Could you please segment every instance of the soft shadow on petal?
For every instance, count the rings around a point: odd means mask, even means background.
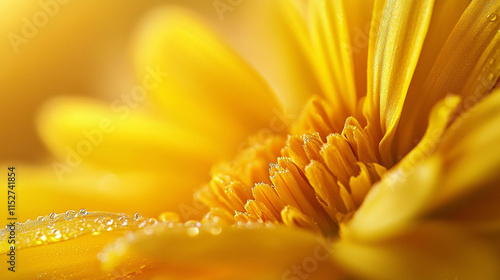
[[[498,266],[499,259],[488,246],[467,233],[463,228],[441,223],[427,223],[419,226],[405,233],[383,241],[365,243],[348,239],[342,239],[332,251],[335,260],[342,264],[360,279],[392,279],[396,280],[405,279],[498,279],[500,272]]]
[[[367,65],[369,40],[374,0],[344,0],[345,11],[348,30],[349,28],[350,44],[345,46],[343,45],[352,56],[354,68],[355,76],[356,90],[358,98],[359,99],[366,96],[367,84]]]

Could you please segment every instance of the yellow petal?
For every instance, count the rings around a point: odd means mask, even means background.
[[[193,189],[189,186],[197,186],[202,179],[187,175],[183,176],[166,171],[162,173],[142,171],[128,172],[112,172],[108,170],[98,170],[81,166],[67,170],[55,161],[53,162],[44,162],[43,167],[38,166],[18,165],[16,169],[19,181],[16,198],[20,206],[17,216],[20,220],[32,219],[51,212],[63,212],[69,209],[76,209],[85,208],[89,210],[96,210],[112,212],[124,212],[131,215],[138,211],[147,216],[156,216],[163,211],[168,210],[180,212],[183,219],[200,218],[203,214],[204,208],[199,205],[192,205],[192,197]],[[7,202],[7,192],[1,192],[0,197]],[[7,169],[7,165],[1,164],[1,168]]]
[[[440,0],[435,3],[429,28],[415,72],[412,79],[396,134],[393,143],[394,147],[398,152],[393,155],[395,162],[415,146],[416,135],[420,136],[425,132],[420,130],[425,128],[426,123],[422,122],[421,118],[409,117],[409,113],[414,111],[415,104],[421,99],[422,89],[426,79],[434,64],[442,48],[464,11],[471,1],[469,0]]]
[[[43,218],[44,220],[28,222],[21,225],[16,225],[16,240],[15,249],[16,261],[15,274],[3,268],[0,274],[4,279],[116,279],[140,272],[150,264],[142,258],[135,256],[131,256],[128,263],[123,265],[120,269],[105,273],[101,268],[98,256],[100,251],[109,243],[124,235],[125,231],[139,228],[135,220],[128,216],[98,212],[88,212],[84,214],[76,213],[61,214]],[[5,235],[0,237],[0,253],[4,256],[12,251]]]
[[[395,167],[387,172],[382,178],[381,182],[374,186],[346,228],[346,233],[362,239],[373,239],[384,238],[404,229],[414,222],[414,217],[431,208],[429,201],[440,183],[441,162],[439,157],[432,156],[441,142],[443,134],[453,116],[460,99],[451,95],[449,98],[436,105],[432,113],[428,131],[418,146],[413,150]]]
[[[119,240],[103,252],[103,266],[109,269],[117,268],[126,263],[131,256],[143,256],[156,264],[153,269],[156,275],[162,275],[166,277],[185,277],[189,279],[199,277],[217,279],[276,279],[280,278],[289,279],[306,276],[312,279],[322,279],[327,276],[333,277],[337,274],[333,269],[333,265],[329,260],[328,245],[323,238],[309,232],[281,226],[265,226],[253,224],[240,227],[222,227],[217,225],[187,226],[169,228],[167,225],[153,228],[125,239]]]
[[[276,0],[272,1],[264,0],[246,1],[244,8],[240,9],[241,19],[239,33],[245,34],[247,38],[252,38],[251,44],[246,40],[235,40],[234,44],[251,60],[276,91],[277,96],[290,112],[297,115],[301,113],[305,103],[315,94],[321,94],[321,89],[313,62],[313,50],[307,28],[305,16],[307,5],[301,1]],[[239,38],[240,34],[236,34],[235,38]]]
[[[0,43],[0,99],[0,112],[9,111],[9,118],[0,118],[0,129],[9,136],[2,146],[9,145],[2,152],[3,158],[30,160],[46,155],[46,151],[37,135],[33,122],[36,110],[44,99],[65,93],[76,95],[90,92],[96,97],[106,90],[127,89],[132,81],[126,57],[126,48],[117,46],[125,46],[128,42],[131,24],[148,9],[160,1],[154,0],[142,1],[125,5],[120,1],[112,0],[105,3],[95,0],[82,2],[49,0],[45,1],[27,1],[5,0],[0,3],[1,22],[0,29],[3,39]],[[112,81],[110,77],[121,77]]]
[[[77,167],[82,164],[98,166],[113,171],[129,171],[146,170],[163,172],[164,170],[186,172],[188,167],[207,170],[211,159],[219,151],[210,149],[216,145],[197,134],[191,134],[182,128],[170,124],[164,118],[148,114],[136,108],[129,107],[120,101],[109,104],[102,104],[79,98],[59,98],[52,101],[46,105],[40,114],[38,124],[40,135],[54,155],[72,167]]]
[[[430,109],[435,103],[449,93],[460,94],[463,98],[463,105],[465,110],[470,109],[492,90],[500,76],[500,67],[498,62],[500,58],[500,35],[498,31],[500,27],[500,2],[493,0],[485,1],[472,1],[454,28],[439,54],[431,70],[424,70],[427,72],[425,81],[421,88],[416,90],[413,97],[408,100],[408,105],[405,109],[404,125],[413,129],[401,131],[401,134],[406,134],[398,148],[398,153],[403,154],[411,148],[414,140],[419,139],[425,129],[425,122],[419,121],[427,116]]]
[[[334,119],[344,122],[345,118],[354,114],[356,110],[357,101],[357,97],[354,79],[354,74],[352,58],[348,50],[345,46],[350,44],[350,40],[347,28],[347,22],[343,3],[339,1],[314,0],[309,2],[310,6],[311,33],[313,46],[315,50],[314,54],[314,58],[318,68],[318,74],[324,90],[324,95],[328,97],[333,110],[340,115]]]
[[[368,50],[370,31],[374,0],[344,0],[343,3],[345,7],[345,11],[350,39],[350,44],[344,46],[352,56],[355,75],[356,88],[358,99],[359,99],[366,95],[367,85],[367,70]]]
[[[441,184],[438,194],[439,202],[443,203],[455,200],[461,197],[466,197],[483,189],[493,188],[497,188],[500,178],[498,171],[500,164],[500,147],[498,144],[500,140],[500,131],[498,128],[500,125],[500,89],[498,89],[482,101],[470,111],[462,114],[452,123],[442,144],[435,155],[443,159],[443,169],[440,182]]]
[[[497,128],[500,124],[500,90],[497,90],[471,111],[457,117],[442,136],[442,126],[447,124],[459,100],[455,98],[442,101],[433,111],[428,132],[420,145],[383,177],[381,182],[373,188],[345,230],[345,234],[368,240],[384,238],[406,229],[423,218],[436,219],[460,214],[463,208],[469,209],[479,203],[477,199],[488,193],[495,193],[500,179],[497,171],[500,164],[500,151],[497,144],[500,138],[500,133]],[[480,210],[476,213],[486,215],[478,218],[487,224],[496,225],[498,216]]]
[[[408,88],[424,41],[430,20],[434,1],[430,0],[422,1],[404,1],[380,0],[375,2],[374,14],[372,19],[371,36],[368,63],[368,93],[365,101],[364,112],[368,119],[373,136],[382,140],[380,147],[382,159],[386,165],[390,165],[392,160],[389,156],[388,147],[392,141],[393,134],[399,119]]]
[[[142,79],[151,74],[151,68],[168,76],[156,82],[152,81],[151,97],[160,105],[167,119],[185,130],[203,135],[217,141],[217,145],[203,147],[209,150],[225,146],[225,151],[218,151],[223,156],[229,156],[236,151],[236,147],[250,134],[255,133],[264,128],[268,128],[272,133],[279,133],[285,130],[277,131],[270,124],[282,111],[282,107],[265,81],[233,51],[193,18],[186,10],[173,9],[160,9],[149,15],[141,26],[136,39],[135,58],[139,78]]]
[[[498,279],[500,272],[498,266],[499,257],[488,246],[462,229],[440,223],[422,225],[408,232],[391,239],[380,242],[364,243],[343,238],[341,240],[332,252],[335,259],[353,274],[362,279],[416,279]]]

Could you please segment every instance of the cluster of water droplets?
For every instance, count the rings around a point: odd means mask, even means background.
[[[85,209],[82,209],[77,212],[72,209],[60,214],[52,213],[46,216],[40,216],[34,221],[28,220],[24,223],[16,222],[16,243],[18,248],[28,247],[57,242],[66,240],[87,234],[98,235],[102,233],[117,230],[132,230],[158,224],[158,220],[154,218],[147,219],[138,213],[132,217],[128,215],[104,212],[89,212]],[[4,239],[8,230],[8,226],[0,232],[0,240]]]
[[[122,240],[114,245],[119,247],[123,245],[123,241],[130,242],[134,240],[138,234],[151,235],[169,230],[176,231],[182,231],[190,237],[195,237],[201,233],[205,233],[213,235],[219,235],[222,231],[224,226],[233,226],[247,228],[266,225],[255,223],[242,223],[232,224],[217,216],[209,213],[200,221],[196,220],[191,220],[184,222],[180,221],[180,216],[172,212],[165,212],[157,218],[144,218],[141,214],[137,213],[133,216],[122,214],[103,212],[90,212],[84,209],[82,209],[77,212],[72,209],[60,214],[52,213],[46,216],[39,216],[35,221],[29,220],[24,223],[16,223],[16,240],[17,248],[31,247],[63,241],[85,235],[98,235],[107,232],[121,230],[128,231]],[[7,226],[4,230],[0,231],[0,242],[5,241],[9,230]]]

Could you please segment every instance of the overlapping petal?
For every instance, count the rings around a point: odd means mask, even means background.
[[[381,0],[375,1],[371,29],[371,38],[369,47],[368,66],[368,85],[367,96],[363,110],[369,122],[370,129],[375,139],[381,139],[380,152],[383,162],[387,165],[392,165],[389,148],[393,138],[396,127],[399,121],[404,102],[426,35],[431,18],[434,1],[403,1]]]

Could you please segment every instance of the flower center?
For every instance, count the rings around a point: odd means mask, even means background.
[[[310,101],[303,114],[290,129],[290,134],[287,139],[281,136],[274,136],[255,143],[239,155],[233,162],[220,164],[214,168],[212,179],[204,188],[197,192],[196,198],[211,208],[207,216],[218,215],[223,212],[225,217],[230,216],[236,222],[272,222],[319,231],[326,235],[337,233],[339,224],[348,220],[361,204],[374,183],[380,179],[386,168],[378,164],[379,160],[375,149],[376,145],[355,117],[348,117],[342,129],[336,129],[334,113],[328,111],[328,105],[320,99],[315,98]]]

